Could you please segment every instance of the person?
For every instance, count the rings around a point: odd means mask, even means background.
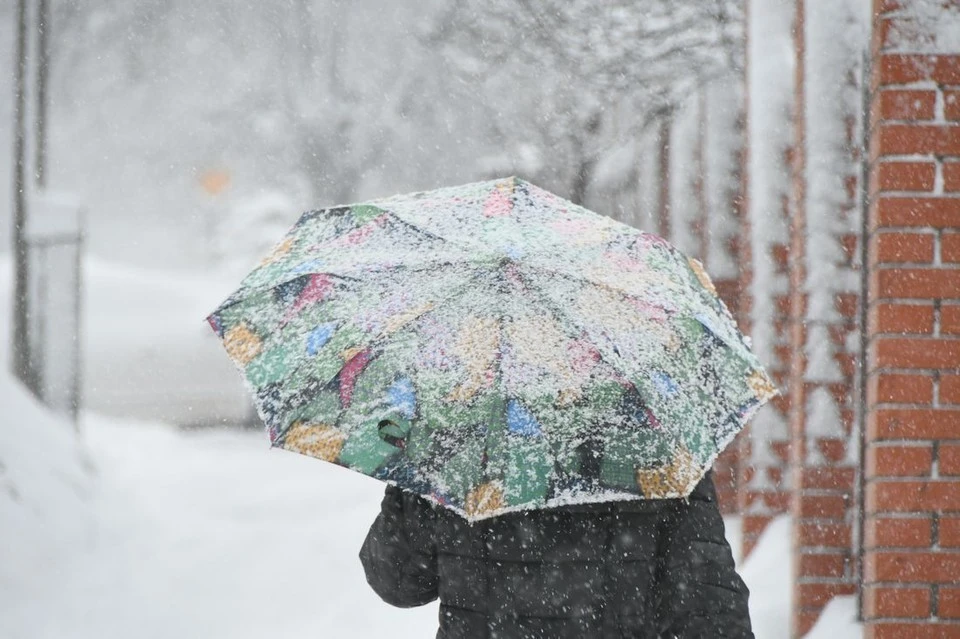
[[[368,583],[384,601],[398,607],[421,606],[440,598],[438,639],[497,639],[718,638],[753,639],[748,608],[748,589],[736,571],[709,472],[687,499],[621,501],[510,513],[471,524],[450,510],[389,485],[378,514],[359,553]]]

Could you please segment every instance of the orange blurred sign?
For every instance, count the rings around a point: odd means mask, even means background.
[[[229,172],[222,170],[212,170],[203,173],[200,177],[200,185],[208,194],[213,195],[219,194],[226,189],[230,185],[231,179]]]

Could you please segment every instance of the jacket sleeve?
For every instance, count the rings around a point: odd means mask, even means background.
[[[433,505],[421,498],[388,485],[381,507],[381,511],[371,527],[360,551],[360,557],[368,582],[372,588],[385,602],[398,607],[412,607],[426,604],[438,598],[438,581],[436,547],[433,539],[435,518]]]
[[[736,571],[731,549],[725,537],[724,523],[718,507],[715,488],[709,472],[687,500],[679,502],[663,536],[664,551],[661,556],[661,598],[660,602],[661,636],[682,639],[701,637],[753,639],[748,606],[749,590]]]

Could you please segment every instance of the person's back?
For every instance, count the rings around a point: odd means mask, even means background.
[[[404,607],[422,605],[441,598],[439,639],[497,638],[512,639],[723,637],[752,638],[747,604],[748,590],[734,569],[731,551],[726,541],[712,482],[708,475],[688,500],[634,501],[576,506],[509,514],[472,524],[452,512],[394,488],[388,488],[381,511],[360,551],[369,584],[388,604]]]

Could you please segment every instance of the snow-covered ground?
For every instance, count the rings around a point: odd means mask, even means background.
[[[99,413],[142,419],[157,419],[170,423],[191,424],[241,420],[249,412],[251,404],[233,365],[224,355],[222,347],[204,319],[231,291],[241,278],[236,274],[149,269],[90,257],[85,260],[84,328],[84,397],[87,407]]]
[[[134,424],[90,416],[84,422],[86,445],[98,468],[94,491],[84,499],[91,525],[74,539],[73,551],[40,568],[22,563],[0,583],[0,636],[11,639],[82,638],[167,638],[358,637],[381,636],[420,638],[432,636],[436,627],[437,604],[414,610],[396,610],[382,603],[365,583],[356,552],[378,509],[382,488],[378,482],[308,458],[268,449],[262,433],[215,430],[181,432],[158,424]],[[22,530],[13,541],[30,546],[29,530]],[[33,587],[21,590],[17,575],[32,578]]]
[[[268,451],[262,434],[238,431],[200,431],[187,434],[156,424],[132,424],[93,416],[85,421],[86,442],[98,469],[95,493],[86,500],[94,526],[76,538],[70,555],[42,568],[23,565],[15,568],[22,577],[31,576],[35,586],[23,591],[16,581],[0,580],[0,636],[11,639],[80,638],[222,638],[303,637],[430,636],[437,606],[415,611],[399,611],[382,604],[366,585],[356,556],[361,541],[378,508],[382,489],[378,483],[322,463],[285,453]]]
[[[60,578],[80,544],[93,537],[94,515],[90,505],[95,493],[91,460],[78,443],[71,427],[50,415],[12,380],[4,368],[0,373],[0,637],[9,637],[4,627],[14,610],[6,610],[13,596],[20,602],[45,599],[49,583]]]

